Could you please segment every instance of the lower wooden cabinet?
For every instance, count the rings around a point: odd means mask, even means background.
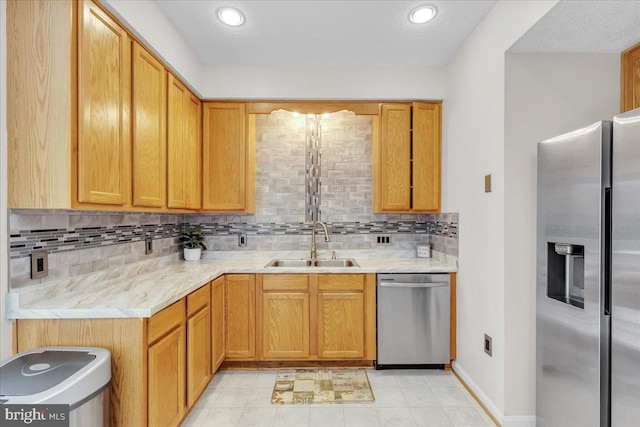
[[[266,361],[295,360],[375,360],[375,274],[272,274],[257,276],[257,287],[259,291],[257,325],[258,330],[256,359]]]
[[[212,374],[214,374],[225,359],[226,348],[225,343],[225,279],[223,276],[214,280],[211,284],[211,310],[212,316],[211,333],[211,362]]]
[[[309,278],[307,274],[278,274],[274,275],[258,275],[258,286],[260,293],[258,312],[259,333],[257,338],[260,351],[261,360],[273,360],[308,359],[310,354],[310,291]]]
[[[366,316],[365,307],[366,275],[360,274],[347,274],[337,275],[323,274],[318,277],[317,312],[318,324],[317,331],[318,357],[322,359],[362,359],[365,355]],[[370,307],[366,307],[369,310],[375,310],[375,303]]]
[[[364,358],[364,297],[362,292],[356,293],[320,292],[318,296],[318,327],[317,331],[318,347],[318,357],[323,359]]]
[[[256,330],[255,317],[256,304],[255,275],[251,274],[230,274],[225,276],[226,308],[226,358],[233,360],[255,360],[256,352],[255,353]]]
[[[197,400],[204,390],[212,376],[211,369],[211,323],[210,300],[210,285],[207,284],[191,294],[187,298],[187,368],[187,406],[190,408],[194,406]]]
[[[19,352],[39,347],[54,346],[82,346],[106,348],[112,353],[112,380],[110,388],[110,427],[155,427],[178,426],[205,388],[211,377],[211,326],[210,299],[213,292],[207,284],[149,318],[95,319],[26,319],[17,321],[17,348]]]
[[[178,426],[185,413],[185,384],[186,380],[185,365],[185,326],[182,325],[175,329],[148,349],[148,426]]]

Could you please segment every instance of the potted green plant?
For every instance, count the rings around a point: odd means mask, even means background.
[[[180,242],[183,247],[183,254],[185,260],[198,260],[201,258],[201,254],[202,250],[207,250],[207,249],[204,243],[204,238],[200,229],[198,228],[189,228],[183,232],[179,238]]]

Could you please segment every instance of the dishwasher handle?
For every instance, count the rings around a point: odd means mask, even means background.
[[[421,283],[403,282],[390,282],[380,281],[379,284],[380,287],[399,288],[428,288],[448,286],[450,282],[425,282]]]

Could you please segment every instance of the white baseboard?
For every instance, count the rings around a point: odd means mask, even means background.
[[[466,384],[494,418],[504,427],[536,427],[536,416],[505,416],[498,408],[464,370],[457,361],[453,360],[452,363],[452,368]]]
[[[452,363],[452,367],[454,371],[458,374],[465,383],[491,414],[500,424],[504,426],[504,415],[497,407],[479,387],[464,370],[455,359]]]
[[[503,424],[502,422],[503,427],[536,427],[536,416],[504,416],[503,419]]]

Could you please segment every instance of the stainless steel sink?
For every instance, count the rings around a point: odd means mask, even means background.
[[[290,260],[274,259],[268,264],[264,267],[307,267],[312,266],[313,262],[310,260],[306,260],[302,259]]]
[[[360,267],[353,259],[332,259],[330,260],[315,260],[315,267]]]
[[[268,263],[265,267],[321,267],[328,268],[359,267],[359,264],[354,260],[350,258],[345,259],[318,260],[302,259],[275,259]]]

